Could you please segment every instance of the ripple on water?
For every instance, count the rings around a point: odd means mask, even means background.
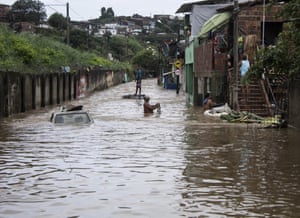
[[[90,111],[95,121],[94,124],[86,126],[55,126],[48,123],[49,115],[53,108],[42,109],[36,113],[28,113],[1,120],[0,147],[0,217],[100,217],[140,217],[187,217],[296,217],[300,214],[299,189],[299,134],[293,130],[265,130],[246,125],[227,124],[215,119],[210,119],[202,115],[202,109],[197,107],[186,107],[185,96],[181,94],[177,96],[174,90],[167,90],[157,86],[154,80],[144,80],[143,85],[143,92],[151,96],[151,102],[161,102],[163,112],[147,116],[143,114],[142,100],[121,99],[121,95],[135,91],[134,83],[128,83],[100,92],[96,92],[88,98],[77,101]]]

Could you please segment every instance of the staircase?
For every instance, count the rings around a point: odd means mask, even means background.
[[[259,79],[254,75],[249,78],[248,85],[239,84],[239,88],[238,97],[239,106],[239,110],[241,111],[245,111],[250,112],[262,117],[271,116],[272,112],[272,110],[270,107],[271,104],[268,102],[268,98],[266,99],[267,92],[266,94],[266,92],[262,86],[260,79]]]
[[[269,72],[266,74],[264,74],[265,79],[258,78],[253,74],[249,76],[248,85],[244,85],[240,83],[238,95],[239,111],[247,111],[263,117],[277,115],[286,116],[287,112],[288,98],[288,77],[283,74],[277,74],[273,72]]]

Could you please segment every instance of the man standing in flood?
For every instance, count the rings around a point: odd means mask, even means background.
[[[139,90],[139,95],[141,95],[141,89],[142,75],[142,71],[140,66],[139,66],[136,72],[136,90],[135,94],[136,96]]]

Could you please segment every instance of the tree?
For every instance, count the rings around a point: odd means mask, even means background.
[[[88,49],[89,46],[88,45],[89,35],[84,31],[76,29],[72,29],[70,33],[70,44],[72,47],[84,50]]]
[[[101,15],[99,19],[100,20],[104,22],[109,22],[114,20],[114,12],[112,8],[111,7],[106,9],[107,8],[103,7],[101,9]]]
[[[111,7],[107,9],[106,13],[107,17],[111,17],[110,18],[114,17],[114,12],[112,8]]]
[[[67,29],[67,22],[66,18],[61,14],[59,13],[55,13],[51,15],[48,20],[48,24],[51,26],[60,30],[64,30]]]
[[[107,8],[103,7],[101,9],[101,14],[100,18],[102,18],[106,16],[106,9]]]
[[[12,6],[12,8],[9,14],[10,20],[10,21],[14,23],[17,22],[30,22],[36,24],[36,25],[41,23],[46,20],[46,11],[45,6],[42,2],[34,0],[17,0]]]
[[[109,43],[110,50],[114,57],[115,57],[119,60],[123,60],[125,59],[127,54],[126,53],[127,44],[126,46],[126,40],[123,39],[123,37],[112,37]]]
[[[134,56],[132,60],[133,64],[138,65],[139,65],[146,70],[144,71],[151,73],[155,73],[157,70],[157,64],[156,64],[158,61],[158,55],[156,51],[156,50],[151,47],[149,47],[140,51]]]

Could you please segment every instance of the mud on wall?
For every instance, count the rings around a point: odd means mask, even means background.
[[[114,72],[109,70],[99,69],[84,69],[77,72],[67,73],[32,74],[19,73],[6,71],[7,72],[0,72],[0,117],[7,117],[14,114],[36,109],[50,105],[62,104],[66,101],[72,100],[87,96],[87,95],[95,90],[102,90],[121,83],[123,82],[124,76],[124,72]]]

